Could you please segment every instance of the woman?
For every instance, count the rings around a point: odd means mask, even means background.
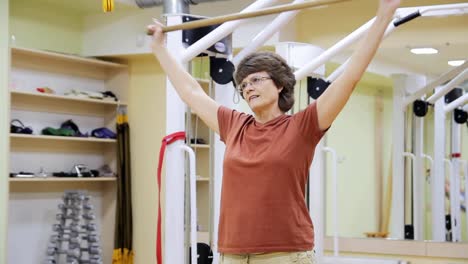
[[[254,117],[219,105],[205,93],[195,79],[178,64],[165,47],[165,39],[159,22],[147,27],[154,32],[152,50],[183,101],[196,112],[203,121],[214,131],[219,134],[221,139],[226,145],[224,161],[218,247],[222,264],[247,263],[253,264],[268,263],[315,263],[313,251],[314,243],[314,230],[304,199],[306,181],[316,145],[345,105],[357,83],[361,78],[379,46],[383,35],[401,0],[380,0],[376,20],[361,43],[352,56],[344,72],[328,88],[321,96],[304,110],[291,116],[285,114],[293,105],[295,80],[292,71],[282,58],[272,53],[260,52],[248,56],[240,62],[235,75],[235,80],[242,96],[254,113]]]

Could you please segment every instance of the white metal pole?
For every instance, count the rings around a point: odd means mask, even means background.
[[[468,161],[465,161],[465,175],[464,173],[465,179],[465,185],[464,200],[465,204],[466,226],[467,232],[468,230]]]
[[[248,21],[248,19],[244,19],[240,20],[237,20],[224,23],[220,26],[198,41],[193,44],[184,51],[181,56],[181,62],[187,62],[191,60],[197,56],[202,52],[220,40],[227,36],[233,32],[235,28]],[[278,0],[258,0],[253,3],[239,13],[243,13],[260,9],[274,4]]]
[[[333,164],[332,167],[332,175],[333,195],[332,193],[333,199],[333,220],[334,232],[333,241],[334,255],[336,258],[339,254],[339,246],[338,242],[339,230],[338,221],[339,217],[338,212],[338,188],[337,167],[338,163],[337,162],[337,158],[336,151],[333,149],[329,147],[325,147],[324,146],[323,151],[331,153],[332,157]]]
[[[446,153],[445,144],[446,132],[445,123],[444,102],[442,97],[435,102],[434,111],[434,169],[431,180],[432,194],[432,240],[441,242],[445,240],[445,208],[444,210],[445,202],[445,176],[444,161]],[[435,89],[436,91],[440,89],[440,87]]]
[[[325,139],[322,139],[317,145],[316,147],[313,161],[309,171],[309,210],[314,226],[314,235],[315,243],[314,248],[316,253],[317,263],[321,263],[324,256],[325,218],[326,211],[325,208],[326,187],[325,182],[326,166],[325,153],[322,151],[325,146]]]
[[[460,177],[459,173],[460,169],[460,163],[459,163],[461,152],[461,125],[455,122],[453,117],[454,113],[452,111],[451,120],[451,152],[452,158],[451,163],[452,169],[451,168],[450,182],[451,189],[450,198],[451,202],[450,207],[451,207],[452,229],[452,242],[461,242],[461,226],[460,228],[461,220],[461,214],[460,192],[459,194],[460,186]]]
[[[446,114],[452,111],[456,108],[468,102],[468,93],[466,93],[449,104],[444,107],[444,110]]]
[[[284,26],[301,11],[300,10],[292,11],[286,12],[281,14],[277,17],[263,30],[255,37],[252,40],[248,46],[244,48],[234,57],[232,61],[235,66],[237,66],[241,60],[251,53],[255,51],[261,46],[269,39],[270,39],[272,35],[279,31]],[[304,2],[304,0],[296,0],[292,3],[299,3]]]
[[[445,85],[438,89],[437,90],[434,94],[427,99],[427,102],[432,103],[434,103],[438,99],[442,97],[449,92],[456,86],[462,82],[467,78],[468,78],[468,69],[465,69],[465,70]]]
[[[164,240],[164,253],[163,255],[164,263],[184,263],[185,256],[184,251],[184,186],[185,168],[184,170],[185,158],[184,153],[179,149],[183,142],[177,141],[167,147],[166,160],[165,193],[165,208],[164,227],[165,233],[163,234]],[[166,134],[170,134],[176,132],[185,131],[185,111],[186,107],[177,94],[171,82],[167,78],[166,83]],[[167,34],[167,45],[175,57],[180,59],[180,55],[184,48],[181,41],[182,35],[182,31],[175,31]],[[169,15],[167,18],[167,25],[179,24],[183,18],[179,15]],[[182,65],[188,70],[188,64]]]
[[[464,111],[468,112],[468,104],[466,104],[463,108]]]
[[[414,150],[415,158],[413,166],[414,171],[413,178],[413,196],[414,234],[414,240],[424,240],[425,220],[425,175],[423,162],[424,144],[424,118],[413,115],[414,123],[413,134],[414,132]]]
[[[297,80],[301,80],[312,73],[315,70],[343,50],[360,39],[364,33],[369,29],[373,22],[374,22],[375,18],[374,18],[369,21],[357,29],[346,37],[324,52],[317,58],[301,68],[294,73]]]
[[[406,110],[403,107],[403,99],[405,95],[404,80],[406,76],[404,75],[395,75],[391,77],[394,79],[393,100],[393,123],[392,127],[393,149],[392,159],[393,173],[392,202],[391,214],[390,237],[397,239],[404,239],[404,160],[402,155],[400,154],[404,152],[404,123]]]
[[[426,179],[430,187],[431,185],[433,180],[434,168],[434,162],[432,157],[426,154],[424,154],[423,153],[422,158],[427,160],[428,162],[429,160],[429,165],[430,171],[428,176],[426,177],[423,178]],[[432,234],[430,233],[426,233],[425,231],[426,229],[425,224],[426,220],[426,216],[425,213],[427,209],[426,205],[425,186],[424,184],[424,186],[423,192],[424,194],[423,205],[423,209],[422,209],[424,213],[423,216],[423,225],[424,235],[423,240],[429,240],[429,239]],[[423,183],[426,184],[425,182]]]
[[[189,157],[190,175],[189,179],[190,181],[190,229],[191,251],[191,263],[198,263],[197,250],[197,205],[196,198],[197,200],[196,189],[196,165],[195,154],[193,150],[186,145],[179,145],[179,148],[187,153]]]
[[[327,81],[332,82],[338,78],[343,72],[346,66],[349,62],[350,58],[347,59],[347,60],[330,75],[327,77]],[[392,24],[394,23],[390,23],[387,28],[384,34],[383,38],[385,38],[397,28]]]
[[[213,235],[212,239],[213,243],[212,245],[213,255],[213,264],[219,264],[218,239],[218,234],[220,210],[221,194],[222,189],[223,171],[223,163],[224,159],[225,145],[220,139],[219,134],[214,134],[213,154],[214,152],[213,159],[214,173],[213,178],[214,182],[213,205],[213,217],[212,221],[213,225]],[[215,101],[222,105],[235,110],[237,106],[233,103],[233,98],[235,91],[232,83],[230,83],[225,85],[217,84],[214,85],[214,95]]]
[[[2,131],[2,135],[0,138],[0,156],[2,157],[0,160],[0,239],[0,263],[8,263],[7,256],[8,252],[7,248],[8,218],[9,181],[8,174],[10,171],[10,160],[9,155],[10,139],[7,133],[10,121],[10,96],[9,85],[10,63],[11,65],[9,44],[10,36],[10,29],[9,27],[11,19],[9,11],[9,4],[14,2],[6,0],[0,2],[0,58],[2,58],[0,61],[0,131]]]
[[[409,95],[405,100],[405,105],[407,105],[420,98],[425,94],[431,92],[437,87],[442,85],[449,80],[453,79],[454,78],[467,68],[468,68],[468,61],[463,64],[445,73],[438,78],[417,91]]]
[[[398,15],[405,16],[411,13],[415,12],[419,12],[422,17],[443,17],[455,15],[463,15],[468,13],[468,4],[464,3],[460,3],[458,4],[435,5],[429,6],[421,6],[411,7],[399,8],[397,11]]]
[[[404,199],[404,158],[402,154],[404,151],[405,125],[405,117],[406,107],[404,104],[404,99],[406,94],[406,90],[410,87],[417,87],[422,82],[426,80],[423,77],[415,75],[397,74],[391,76],[394,82],[393,97],[393,122],[392,129],[393,147],[392,160],[393,172],[392,177],[393,177],[392,200],[390,234],[391,237],[397,239],[404,239],[404,210],[405,206]]]

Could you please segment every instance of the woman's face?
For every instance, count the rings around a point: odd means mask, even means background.
[[[273,81],[267,72],[257,72],[249,75],[243,80],[239,86],[239,88],[245,100],[248,104],[251,109],[255,112],[261,111],[271,107],[273,105],[277,106],[278,104],[279,93],[281,92],[282,88],[278,89]]]

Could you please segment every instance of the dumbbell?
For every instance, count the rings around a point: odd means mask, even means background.
[[[94,208],[94,206],[92,204],[88,203],[84,203],[83,206],[84,209],[87,210],[93,210]]]
[[[60,209],[65,211],[65,210],[69,209],[73,210],[77,210],[77,211],[81,210],[81,204],[77,203],[72,203],[70,204],[59,204],[58,207]]]
[[[69,219],[75,221],[79,221],[80,219],[80,214],[77,212],[72,212],[68,214],[64,213],[62,213],[56,214],[56,220],[61,221],[63,221]]]
[[[68,226],[65,225],[60,223],[56,224],[53,224],[52,229],[57,232],[64,231],[69,231],[81,233],[85,233],[87,229],[87,231],[96,231],[97,229],[96,225],[94,223],[90,223],[83,225],[79,225],[79,224],[75,222],[73,223],[72,223]],[[81,228],[86,229],[84,230],[80,230]]]
[[[81,255],[81,253],[79,249],[77,248],[65,250],[64,249],[60,249],[54,246],[49,246],[47,249],[47,255],[52,256],[56,255],[57,254],[66,254],[68,258],[69,257],[74,258],[79,258]]]
[[[93,213],[87,213],[83,214],[83,219],[88,220],[95,220],[96,217],[95,216]]]
[[[52,235],[50,239],[51,242],[53,243],[66,241],[72,243],[80,244],[81,242],[81,241],[80,237],[71,235],[69,234],[63,234],[62,236],[58,235]]]
[[[92,243],[99,243],[99,238],[97,234],[91,234],[83,236],[82,235],[82,239],[88,241]]]

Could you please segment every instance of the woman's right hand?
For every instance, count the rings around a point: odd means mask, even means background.
[[[153,18],[154,24],[150,25],[147,26],[147,30],[152,33],[153,39],[152,46],[151,46],[154,53],[157,49],[159,49],[165,46],[165,33],[163,33],[163,24],[157,20]]]

